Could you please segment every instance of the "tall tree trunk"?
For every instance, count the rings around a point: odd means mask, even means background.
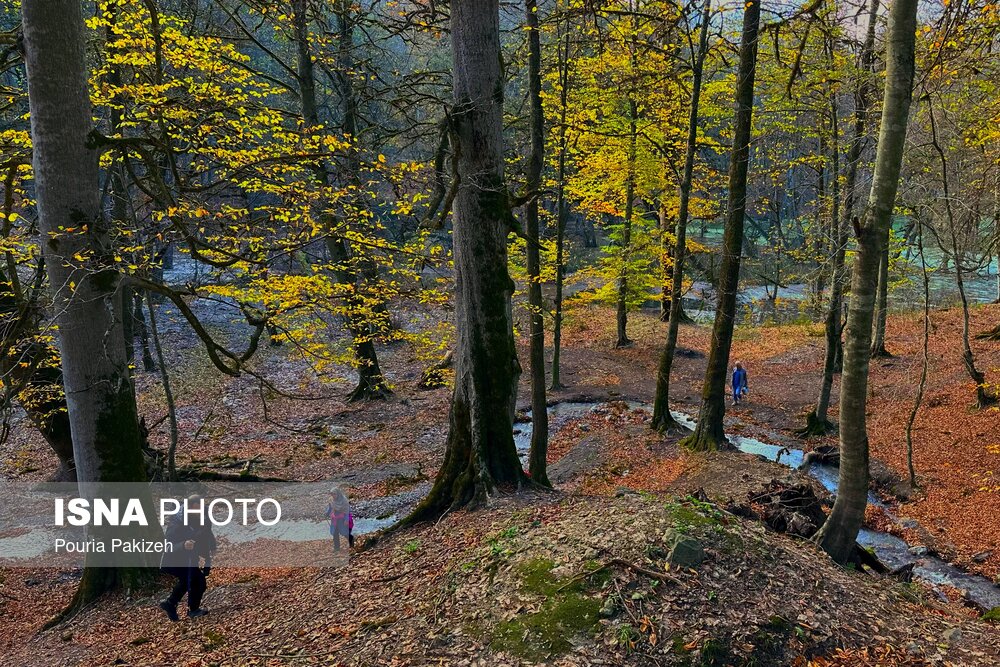
[[[171,387],[169,373],[163,351],[155,314],[155,305],[150,291],[146,291],[145,300],[149,315],[150,330],[157,357],[167,410],[170,438],[167,454],[167,479],[172,482],[177,482],[176,461],[176,455],[179,439],[179,429],[174,395]]]
[[[617,293],[616,316],[617,331],[616,348],[629,347],[632,343],[627,334],[628,300],[628,278],[631,249],[631,237],[633,221],[636,184],[637,136],[637,122],[638,106],[634,98],[629,98],[629,141],[625,198],[625,207],[621,243],[621,265],[617,283]],[[633,52],[633,71],[635,57]]]
[[[819,435],[827,432],[832,426],[828,416],[834,376],[841,369],[844,273],[847,239],[847,230],[850,226],[857,200],[856,189],[858,170],[866,139],[866,126],[871,100],[875,93],[873,84],[870,80],[874,73],[874,50],[876,21],[880,0],[871,0],[869,12],[869,22],[859,58],[862,77],[854,92],[854,113],[852,133],[847,155],[847,172],[845,180],[845,200],[840,219],[835,212],[833,217],[835,245],[834,263],[831,281],[831,296],[825,322],[825,341],[824,368],[816,406],[809,415],[805,427],[799,432],[803,435]],[[834,189],[839,185],[839,172],[835,166]],[[836,96],[831,101],[833,115],[836,120]],[[834,192],[834,206],[839,204],[839,194]],[[839,153],[834,140],[834,158]]]
[[[132,320],[134,327],[133,334],[137,328],[138,335],[142,352],[142,357],[143,367],[146,372],[151,372],[157,370],[156,364],[153,359],[150,347],[150,338],[143,312],[143,297],[141,292],[131,289],[127,290],[131,296],[133,302],[131,310],[124,313],[124,318]],[[128,339],[127,349],[132,347],[132,339]]]
[[[680,187],[678,215],[675,231],[675,244],[673,252],[673,271],[671,275],[671,292],[667,336],[659,361],[653,409],[652,427],[662,432],[678,428],[680,424],[671,416],[669,394],[672,365],[675,356],[680,323],[683,318],[682,300],[683,286],[683,271],[686,254],[686,235],[693,178],[694,161],[696,156],[700,101],[704,64],[708,49],[708,31],[711,18],[711,0],[704,0],[702,12],[697,51],[693,58],[692,77],[692,88],[685,159]]]
[[[722,248],[722,263],[719,279],[717,310],[713,328],[712,344],[702,390],[702,403],[695,432],[682,441],[683,445],[698,451],[708,451],[727,445],[724,429],[726,379],[735,320],[747,192],[747,182],[760,17],[760,0],[748,0],[745,6],[736,91],[736,102],[734,136],[729,172],[728,213]]]
[[[453,60],[454,107],[451,114],[452,130],[457,145],[459,184],[453,208],[453,240],[455,271],[455,311],[457,335],[455,350],[455,381],[445,459],[429,495],[404,522],[426,519],[458,506],[483,504],[499,485],[519,486],[526,480],[512,438],[519,370],[512,325],[511,298],[514,286],[507,269],[507,238],[512,218],[509,196],[504,181],[504,159],[502,129],[503,78],[501,68],[498,0],[452,0],[450,17]]]
[[[528,29],[529,55],[528,68],[531,136],[531,151],[528,162],[526,185],[530,198],[525,210],[526,226],[528,293],[530,312],[530,353],[532,428],[529,458],[529,475],[537,484],[550,485],[547,475],[548,425],[546,401],[543,306],[540,273],[539,190],[541,186],[544,152],[544,122],[541,92],[541,54],[537,0],[526,0],[526,22]]]
[[[839,143],[837,139],[838,127],[836,95],[831,97],[831,126],[833,136],[831,158],[832,185],[831,204],[831,224],[834,244],[833,263],[831,274],[830,297],[825,320],[825,346],[824,365],[819,396],[815,408],[809,415],[804,435],[819,435],[827,432],[832,426],[828,417],[829,406],[836,361],[836,353],[841,334],[841,314],[843,299],[844,268],[846,253],[846,221],[840,220],[839,201]]]
[[[670,227],[670,219],[666,203],[666,194],[665,192],[659,208],[659,227],[661,242],[661,264],[663,275],[661,290],[660,307],[659,317],[661,321],[667,321],[670,313],[671,294],[670,289],[674,267],[673,254],[668,235]]]
[[[561,339],[563,319],[563,290],[565,270],[565,236],[568,210],[565,195],[566,165],[568,148],[566,120],[568,107],[570,26],[567,18],[566,32],[559,53],[560,113],[560,123],[558,133],[558,144],[559,148],[557,172],[556,231],[556,266],[554,308],[553,343],[551,386],[553,390],[562,389],[561,372]]]
[[[970,342],[970,322],[969,305],[964,283],[962,260],[963,256],[959,249],[956,217],[952,206],[947,158],[938,138],[937,128],[932,99],[928,97],[929,114],[933,146],[940,159],[942,190],[948,224],[951,248],[955,261],[956,282],[960,296],[963,316],[962,338],[963,352],[962,358],[967,371],[976,388],[977,407],[981,409],[996,401],[986,390],[984,373],[977,368]]]
[[[923,304],[923,325],[921,373],[913,405],[907,419],[905,431],[906,457],[910,488],[914,490],[918,486],[913,457],[914,450],[912,434],[915,420],[922,403],[927,380],[929,361],[930,307],[930,284],[923,244],[923,224],[917,220],[917,240],[922,272]]]
[[[347,240],[332,232],[337,223],[332,219],[325,221],[331,232],[325,239],[338,282],[351,286],[346,301],[346,319],[358,374],[358,383],[349,396],[349,400],[383,399],[391,393],[380,368],[372,327],[363,314],[363,298],[359,295],[363,270],[359,271]],[[319,126],[319,119],[316,98],[314,65],[312,61],[308,23],[308,0],[294,0],[292,7],[296,48],[297,80],[302,118],[308,127]],[[337,84],[341,98],[343,134],[351,141],[357,140],[357,114],[356,103],[350,76],[354,29],[350,14],[352,5],[345,0],[337,6],[338,29],[337,34],[338,63]],[[351,146],[348,161],[349,178],[357,184],[360,170],[357,147]],[[333,176],[325,165],[317,167],[317,177],[327,184]]]
[[[882,249],[886,242],[898,185],[906,134],[914,72],[914,49],[917,0],[896,0],[890,9],[887,33],[887,68],[883,110],[871,192],[863,223],[857,224],[858,250],[853,267],[840,399],[840,442],[841,458],[838,493],[832,512],[814,539],[838,563],[848,563],[855,551],[857,535],[862,523],[867,502],[869,471],[869,451],[866,424],[867,393],[870,344],[878,268]]]
[[[92,127],[81,3],[71,0],[25,0],[22,9],[33,148],[33,163],[39,226],[56,320],[76,469],[80,482],[140,482],[146,479],[134,393],[130,382],[120,313],[120,276],[115,269],[109,229],[101,217],[98,156],[88,140]],[[83,606],[116,584],[121,573],[115,569],[86,567],[71,608]]]
[[[827,181],[829,169],[826,164],[826,157],[831,154],[828,145],[828,140],[821,128],[818,144],[818,151],[823,160],[820,165],[818,171],[816,218],[816,231],[813,236],[814,242],[813,250],[817,265],[813,289],[814,309],[817,314],[821,312],[825,286],[826,273],[823,269],[824,259],[828,254],[830,247],[835,240],[837,220],[836,216],[831,214],[828,222],[825,214],[827,197]],[[833,171],[830,188],[838,187],[839,174]],[[831,136],[830,143],[836,143],[836,136]],[[831,126],[835,127],[836,121],[832,120]],[[830,197],[831,205],[834,199]]]
[[[0,379],[4,384],[5,401],[17,398],[26,415],[56,455],[60,464],[50,481],[76,481],[70,424],[66,404],[59,358],[50,347],[37,339],[41,316],[35,294],[27,294],[0,269],[0,349],[4,350],[0,357]]]
[[[877,293],[875,319],[871,352],[871,357],[892,357],[891,353],[886,349],[885,342],[886,319],[888,310],[889,244],[889,235],[887,235],[884,246],[880,251],[881,253],[878,270]]]

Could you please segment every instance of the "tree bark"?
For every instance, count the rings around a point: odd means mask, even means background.
[[[970,319],[968,299],[965,288],[962,263],[963,254],[959,250],[956,217],[952,206],[947,157],[939,141],[932,99],[928,97],[930,123],[932,134],[932,144],[940,160],[942,191],[948,224],[951,247],[955,262],[956,283],[960,296],[963,317],[962,338],[963,352],[962,357],[966,370],[975,386],[977,407],[982,409],[996,400],[986,390],[985,374],[977,368],[970,342]]]
[[[664,201],[660,204],[659,217],[659,226],[661,241],[661,264],[663,271],[660,302],[660,311],[659,316],[660,320],[665,322],[669,319],[671,298],[670,285],[671,287],[674,267],[673,254],[668,238],[668,233],[671,226],[664,195]]]
[[[884,246],[880,251],[881,253],[878,270],[877,293],[875,319],[871,352],[871,357],[892,357],[885,345],[885,334],[888,305],[888,275],[889,253],[889,236],[887,235]]]
[[[519,487],[526,480],[513,441],[513,423],[520,366],[517,360],[510,302],[514,286],[507,269],[507,238],[512,218],[509,196],[505,185],[502,128],[502,102],[503,78],[501,68],[498,0],[452,0],[450,17],[453,60],[454,107],[451,114],[452,129],[458,152],[459,186],[453,208],[453,246],[455,270],[455,310],[457,337],[455,352],[455,381],[445,459],[430,493],[403,523],[431,518],[451,508],[482,505],[499,486]]]
[[[557,171],[556,231],[556,266],[554,308],[553,343],[551,382],[551,389],[556,390],[563,387],[561,379],[561,339],[563,319],[563,290],[565,267],[565,236],[568,211],[565,196],[566,164],[568,148],[566,120],[568,107],[570,27],[568,18],[566,32],[559,53],[560,111],[560,123],[558,133],[559,153]]]
[[[627,334],[628,302],[628,283],[629,257],[631,249],[631,238],[634,210],[636,182],[637,136],[637,122],[638,106],[634,98],[630,97],[628,102],[629,110],[629,144],[627,160],[627,171],[623,228],[621,238],[621,265],[617,283],[616,326],[617,330],[616,348],[629,347],[632,343]],[[635,56],[633,51],[633,64]]]
[[[25,0],[22,9],[33,148],[33,163],[40,234],[56,320],[76,469],[80,482],[142,482],[146,476],[134,394],[129,378],[121,319],[116,316],[120,302],[120,276],[115,268],[109,230],[101,217],[98,154],[89,144],[92,122],[85,54],[84,26],[80,3],[70,0]],[[97,597],[118,581],[118,570],[87,567],[71,607],[76,609]]]
[[[533,481],[550,487],[547,472],[548,426],[545,375],[543,306],[540,275],[539,190],[541,186],[544,152],[544,122],[541,92],[541,52],[537,1],[526,0],[526,23],[528,30],[529,55],[528,64],[531,148],[527,169],[526,188],[531,198],[526,206],[526,244],[530,324],[529,333],[531,385],[532,429],[529,457],[529,474]]]
[[[348,397],[350,401],[384,399],[391,393],[380,368],[371,325],[359,311],[363,308],[363,300],[359,293],[362,278],[355,266],[356,258],[352,257],[348,241],[332,232],[336,222],[327,219],[327,226],[331,231],[325,240],[338,282],[351,286],[350,295],[345,298],[347,327],[352,339],[352,345],[359,382]],[[319,120],[308,24],[308,0],[294,0],[292,7],[296,49],[296,71],[302,117],[307,127],[319,126]],[[341,97],[343,134],[351,141],[357,140],[357,110],[350,74],[354,30],[350,2],[339,3],[337,10],[338,28],[337,34],[338,74],[337,86]],[[351,146],[348,162],[349,178],[357,182],[360,167],[356,146]],[[332,175],[324,164],[316,169],[317,176],[323,183],[328,183]]]
[[[831,280],[831,296],[825,322],[825,347],[823,373],[816,406],[807,418],[807,423],[800,433],[804,435],[820,435],[829,431],[833,426],[828,415],[834,376],[841,368],[842,351],[844,274],[847,240],[847,230],[850,226],[857,200],[856,189],[858,170],[866,139],[866,126],[871,100],[874,95],[873,85],[870,79],[874,74],[874,50],[876,21],[880,0],[871,0],[869,12],[869,22],[859,58],[862,77],[854,91],[854,113],[852,135],[847,156],[847,172],[845,182],[845,197],[841,220],[835,212],[833,217],[835,244],[834,263]],[[839,169],[835,167],[834,189],[838,189]],[[832,97],[832,112],[836,120],[836,97]],[[834,192],[834,206],[839,206],[839,193]],[[834,158],[839,154],[835,139],[834,144]]]
[[[863,223],[857,224],[858,251],[852,271],[851,300],[847,321],[840,403],[840,440],[841,458],[838,493],[832,512],[814,539],[838,564],[851,561],[867,503],[869,472],[869,451],[866,424],[867,393],[870,344],[878,268],[882,249],[886,242],[898,185],[908,120],[914,72],[914,50],[917,0],[896,0],[890,9],[887,33],[887,68],[883,110],[871,192]]]
[[[748,0],[745,6],[737,81],[734,136],[729,171],[728,215],[724,234],[718,292],[718,300],[711,347],[702,392],[702,403],[696,428],[681,444],[697,451],[708,451],[729,445],[724,434],[725,390],[735,319],[747,193],[747,182],[760,17],[760,0]]]
[[[41,314],[36,299],[38,294],[27,294],[17,288],[0,268],[0,342],[4,351],[0,358],[0,374],[5,390],[4,401],[17,399],[28,418],[57,456],[59,466],[50,481],[76,481],[71,433],[58,354],[47,345],[37,339]]]
[[[124,318],[133,322],[134,326],[133,333],[137,328],[141,346],[143,367],[146,372],[151,372],[157,370],[150,348],[149,332],[146,326],[145,316],[143,314],[143,298],[141,292],[128,288],[132,307],[123,313]],[[126,349],[133,349],[133,338],[127,338]],[[123,290],[127,288],[123,285]]]
[[[667,337],[659,361],[651,427],[662,432],[679,428],[680,424],[671,416],[669,394],[672,365],[675,355],[680,322],[684,319],[682,305],[683,281],[683,270],[686,253],[686,235],[693,178],[694,161],[697,151],[697,139],[700,101],[704,63],[708,49],[708,32],[711,16],[711,0],[704,0],[697,52],[693,58],[692,79],[692,95],[690,105],[686,151],[680,188],[678,215],[675,231],[675,241],[671,279],[670,310],[667,317],[668,325]]]

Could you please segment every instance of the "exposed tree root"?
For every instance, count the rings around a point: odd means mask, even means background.
[[[888,351],[883,344],[877,348],[873,348],[870,353],[870,358],[893,358],[895,355]]]
[[[613,557],[594,568],[585,571],[569,579],[556,590],[561,591],[578,582],[588,578],[602,571],[616,566],[625,569],[631,570],[641,575],[663,582],[672,583],[681,586],[685,585],[681,580],[665,572],[656,571],[639,565],[618,557]]]
[[[733,450],[733,446],[722,432],[717,433],[712,429],[703,427],[701,420],[695,430],[678,442],[678,446],[697,452],[707,452]]]
[[[377,400],[386,400],[392,395],[392,391],[388,387],[383,377],[380,375],[373,376],[362,377],[358,385],[347,397],[348,402],[372,401]]]
[[[1000,341],[1000,324],[999,324],[991,329],[985,330],[975,335],[976,340],[981,340]]]
[[[691,434],[692,430],[678,422],[668,411],[666,414],[658,416],[651,424],[651,428],[663,435],[668,435],[687,436]]]
[[[806,424],[801,428],[795,431],[795,435],[802,438],[817,437],[823,436],[836,430],[836,425],[832,422],[828,420],[820,420],[817,416],[815,410],[809,412],[806,419]]]
[[[148,569],[130,568],[120,568],[86,567],[76,591],[69,604],[52,618],[43,625],[42,630],[47,630],[67,622],[93,604],[109,592],[123,585],[130,590],[149,584],[153,581],[153,571]]]

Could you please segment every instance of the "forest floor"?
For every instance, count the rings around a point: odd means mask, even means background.
[[[204,620],[169,625],[155,605],[157,590],[112,597],[55,629],[39,634],[42,624],[71,597],[76,580],[72,572],[0,570],[0,665],[423,664],[706,664],[805,665],[806,655],[818,665],[988,665],[1000,663],[998,632],[959,602],[945,602],[918,584],[908,585],[836,568],[806,542],[764,531],[760,525],[684,498],[701,487],[715,500],[740,499],[772,478],[809,481],[797,472],[737,451],[694,456],[649,430],[645,414],[620,406],[555,424],[550,455],[559,493],[501,498],[485,511],[453,513],[437,524],[402,531],[354,555],[347,570],[220,571],[213,573],[205,604],[214,612]],[[254,474],[303,480],[339,479],[358,503],[369,502],[381,515],[406,508],[378,504],[388,496],[410,503],[427,485],[441,459],[447,424],[447,390],[419,391],[420,364],[402,345],[383,351],[382,362],[397,390],[387,403],[347,404],[339,396],[302,402],[273,394],[247,378],[224,378],[207,366],[196,342],[164,318],[182,435],[179,462],[231,472],[249,460]],[[911,493],[897,483],[894,512],[919,524],[907,541],[926,545],[958,564],[995,578],[1000,570],[1000,514],[982,509],[996,507],[1000,486],[990,481],[1000,464],[1000,412],[971,410],[973,392],[959,357],[959,310],[933,312],[930,378],[913,439],[920,491]],[[732,356],[749,367],[751,400],[727,414],[727,430],[806,447],[835,439],[801,442],[793,436],[818,390],[823,341],[821,326],[799,325],[767,328],[738,328]],[[550,400],[650,401],[664,325],[646,313],[631,317],[632,348],[612,350],[613,314],[595,309],[573,314],[564,337],[563,389]],[[901,478],[905,470],[903,431],[919,375],[922,324],[919,315],[890,317],[887,345],[896,356],[873,363],[869,417],[873,458]],[[710,330],[685,325],[673,382],[675,409],[695,415]],[[16,428],[0,452],[0,475],[7,479],[43,479],[53,468],[44,445],[26,428]],[[637,567],[663,572],[666,544],[680,534],[701,543],[707,559],[695,568],[671,568],[678,581],[652,583]],[[315,389],[305,369],[279,348],[266,350],[268,375],[288,390]],[[139,374],[139,398],[156,446],[166,443],[157,375]],[[977,361],[991,379],[1000,379],[1000,344],[974,341]],[[974,309],[973,332],[1000,321],[1000,306]]]

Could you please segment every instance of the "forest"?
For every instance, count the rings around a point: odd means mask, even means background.
[[[0,0],[0,665],[286,665],[987,666],[1000,664],[1000,135],[1000,4],[976,0]]]

